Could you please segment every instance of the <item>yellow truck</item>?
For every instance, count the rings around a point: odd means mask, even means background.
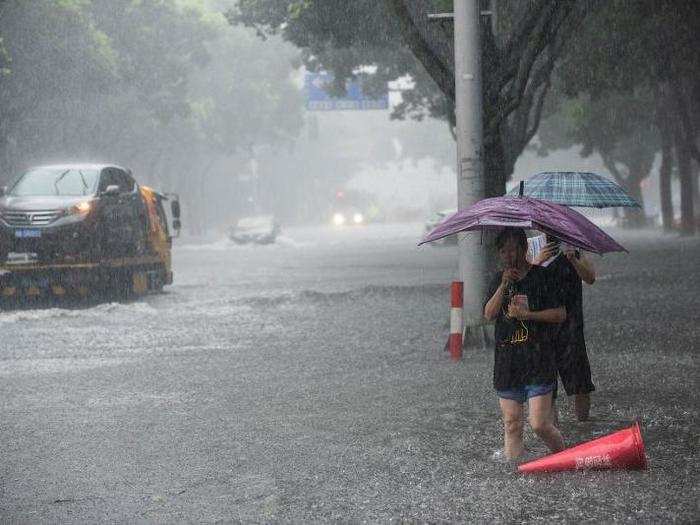
[[[112,164],[66,164],[33,168],[16,178],[9,186],[0,188],[0,299],[3,303],[41,298],[112,296],[132,296],[160,290],[173,280],[171,261],[172,236],[164,206],[165,201],[171,201],[172,231],[179,235],[180,225],[180,207],[177,195],[167,195],[137,184],[129,170]]]

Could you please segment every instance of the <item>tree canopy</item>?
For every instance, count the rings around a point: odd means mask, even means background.
[[[6,0],[0,4],[0,35],[5,48],[4,74],[0,74],[0,156],[4,180],[31,164],[77,159],[117,161],[133,168],[138,179],[166,190],[179,190],[186,200],[199,191],[198,187],[210,166],[228,156],[229,180],[249,162],[251,146],[291,143],[301,129],[303,108],[298,86],[291,80],[292,62],[297,52],[282,43],[260,46],[253,32],[229,26],[221,12],[214,10],[208,0],[40,0],[34,1]],[[203,198],[193,198],[184,209],[206,208]]]
[[[641,199],[640,183],[649,175],[656,153],[661,149],[664,156],[660,192],[665,226],[671,226],[673,218],[669,186],[671,145],[676,150],[681,178],[681,206],[683,230],[693,231],[693,176],[689,158],[698,159],[698,132],[700,125],[700,56],[697,52],[700,40],[696,25],[700,17],[700,3],[686,1],[672,2],[664,0],[645,2],[630,0],[610,0],[592,12],[587,22],[568,44],[556,74],[554,96],[549,104],[549,116],[540,133],[540,152],[580,143],[583,154],[599,153],[608,169],[637,199]]]
[[[370,84],[380,86],[391,80],[407,76],[412,79],[414,88],[403,93],[403,102],[395,108],[394,118],[432,116],[454,123],[454,54],[451,22],[429,21],[429,13],[451,9],[450,1],[396,0],[345,2],[341,0],[241,0],[229,14],[231,22],[254,27],[261,36],[279,33],[303,50],[304,64],[311,70],[326,69],[334,72],[335,90],[342,90],[346,79],[359,75],[367,76]],[[483,20],[483,50],[485,146],[484,156],[487,178],[487,194],[502,194],[517,158],[537,130],[543,102],[549,88],[550,73],[571,30],[586,14],[588,3],[563,0],[499,3],[496,24]]]

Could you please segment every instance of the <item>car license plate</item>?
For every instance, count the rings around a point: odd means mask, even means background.
[[[16,229],[15,232],[15,237],[20,238],[36,238],[41,237],[41,230],[37,229]]]
[[[41,289],[45,289],[49,287],[49,282],[48,278],[41,278],[43,277],[36,278],[32,278],[22,277],[20,280],[21,286],[26,288],[33,287],[39,288]]]

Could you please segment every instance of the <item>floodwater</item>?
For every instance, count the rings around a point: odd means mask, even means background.
[[[0,312],[1,421],[0,516],[7,522],[69,522],[356,521],[421,520],[432,521],[693,521],[699,514],[697,428],[698,408],[697,325],[699,240],[616,231],[612,233],[632,252],[597,258],[599,282],[585,290],[586,330],[596,390],[590,423],[574,422],[568,402],[562,402],[562,430],[569,445],[641,422],[650,466],[646,472],[579,472],[534,476],[517,475],[512,465],[498,459],[501,437],[496,400],[491,387],[491,352],[470,350],[456,365],[444,353],[449,309],[449,287],[456,268],[455,247],[417,247],[421,224],[345,228],[301,228],[285,230],[274,246],[235,246],[225,239],[177,240],[174,253],[175,284],[162,293],[131,302]],[[545,453],[543,446],[528,432],[528,459]]]

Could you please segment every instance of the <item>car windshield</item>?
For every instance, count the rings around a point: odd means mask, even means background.
[[[99,170],[93,169],[42,168],[38,168],[28,171],[17,180],[8,193],[14,196],[82,196],[94,194],[99,175]]]

